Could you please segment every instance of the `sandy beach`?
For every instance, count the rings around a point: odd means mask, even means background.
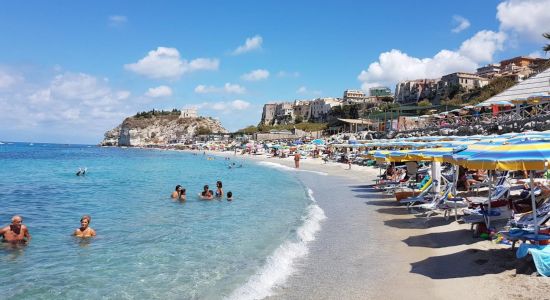
[[[408,212],[406,208],[397,204],[392,195],[374,191],[370,186],[378,173],[378,169],[353,165],[350,171],[347,165],[334,163],[325,164],[321,159],[307,159],[301,160],[301,168],[295,175],[308,188],[312,189],[315,198],[327,217],[322,223],[322,229],[308,246],[309,254],[295,263],[295,271],[282,286],[277,287],[271,299],[503,299],[548,299],[547,291],[550,286],[545,278],[536,275],[532,260],[517,260],[509,246],[498,245],[486,240],[473,237],[468,224],[458,224],[452,216],[448,221],[441,215],[435,215],[427,224],[421,213]],[[295,164],[290,157],[286,159],[222,154],[233,158],[274,163],[293,168]]]

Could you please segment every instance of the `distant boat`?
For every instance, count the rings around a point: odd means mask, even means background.
[[[34,144],[33,143],[29,143],[29,146],[33,146]]]

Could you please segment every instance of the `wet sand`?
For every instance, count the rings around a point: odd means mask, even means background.
[[[275,288],[275,292],[271,299],[504,299],[548,299],[549,282],[547,278],[532,275],[535,270],[532,261],[516,259],[509,246],[497,245],[492,242],[473,237],[469,225],[455,223],[453,217],[446,221],[442,215],[435,215],[428,223],[420,212],[414,213],[397,204],[393,196],[372,190],[370,186],[379,171],[370,167],[352,166],[352,170],[347,170],[347,165],[333,163],[325,164],[319,159],[302,160],[300,169],[327,173],[328,177],[311,172],[298,172],[297,176],[305,185],[313,190],[315,198],[327,217],[322,223],[322,227],[315,240],[308,244],[309,254],[295,264],[297,271],[288,278],[284,285]],[[240,158],[278,163],[293,168],[294,162],[290,159],[267,158],[263,156],[236,156]]]

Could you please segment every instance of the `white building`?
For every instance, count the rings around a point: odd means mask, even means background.
[[[197,109],[193,108],[185,108],[181,110],[180,118],[197,118],[198,116]]]
[[[310,117],[316,120],[323,119],[327,118],[326,117],[333,107],[342,105],[342,102],[336,98],[318,98],[312,101],[311,100],[310,109]]]

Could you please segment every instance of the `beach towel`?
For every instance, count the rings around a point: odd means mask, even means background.
[[[537,249],[537,248],[541,249],[547,246],[543,246],[532,244],[526,243],[522,243],[518,248],[516,252],[516,256],[518,259],[523,258],[528,255],[529,251],[529,250],[533,249]]]
[[[545,277],[549,277],[550,275],[550,247],[548,246],[540,246],[536,248],[529,248],[529,252],[532,256],[538,273],[543,276]]]

